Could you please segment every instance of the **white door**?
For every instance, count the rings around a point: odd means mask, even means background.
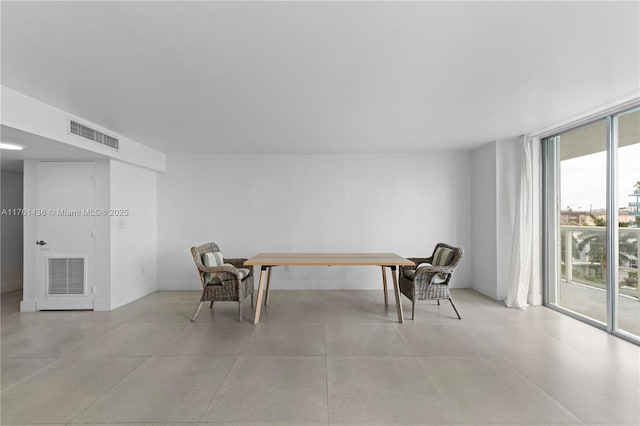
[[[93,309],[93,288],[92,284],[94,273],[94,162],[39,162],[38,167],[38,203],[36,211],[37,235],[38,241],[33,243],[38,245],[36,262],[37,268],[38,295],[37,310],[68,309]]]

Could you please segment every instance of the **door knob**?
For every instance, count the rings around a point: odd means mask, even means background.
[[[36,240],[36,244],[42,246],[46,245],[47,243],[45,241],[41,240],[37,241]]]

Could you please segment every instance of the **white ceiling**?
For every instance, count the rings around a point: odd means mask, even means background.
[[[99,159],[107,159],[108,157],[103,155],[81,149],[50,139],[2,125],[0,128],[0,135],[3,142],[15,143],[23,146],[25,148],[19,151],[9,150],[0,150],[0,168],[4,171],[9,171],[21,173],[23,170],[23,161],[30,159],[44,161],[89,161]]]
[[[219,153],[224,154],[402,152],[465,149],[500,138],[538,131],[593,109],[640,92],[640,8],[638,2],[321,2],[26,2],[1,2],[2,84],[70,112],[147,145],[168,153]]]

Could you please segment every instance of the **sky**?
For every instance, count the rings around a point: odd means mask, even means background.
[[[561,182],[561,207],[564,211],[568,206],[573,210],[589,211],[591,209],[604,209],[606,205],[606,152],[597,153],[562,161],[560,166]],[[640,142],[620,148],[618,152],[618,207],[627,207],[629,202],[636,200],[628,195],[633,193],[636,182],[640,181]]]

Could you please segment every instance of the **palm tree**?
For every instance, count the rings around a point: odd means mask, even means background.
[[[578,244],[578,250],[585,253],[590,262],[596,278],[603,279],[607,264],[606,241],[606,233],[601,231],[584,231]]]
[[[580,252],[584,252],[587,256],[590,262],[596,278],[603,279],[606,269],[608,263],[606,246],[606,233],[601,231],[584,231],[581,236],[578,243],[577,248]],[[619,256],[618,265],[623,261],[630,262],[636,257],[638,240],[634,233],[626,232],[619,232],[618,250]]]

